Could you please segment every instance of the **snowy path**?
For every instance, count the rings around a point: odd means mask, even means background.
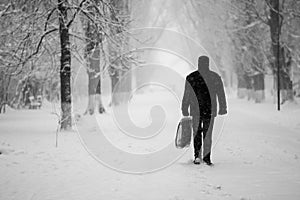
[[[298,189],[300,185],[300,175],[299,173],[300,163],[298,158],[300,154],[300,130],[289,128],[273,121],[277,114],[274,110],[274,104],[271,109],[267,108],[263,109],[266,105],[262,105],[249,104],[247,109],[244,101],[239,101],[235,100],[232,104],[231,109],[231,113],[227,122],[221,141],[216,148],[215,159],[220,167],[212,173],[208,172],[208,176],[212,176],[215,181],[226,186],[229,191],[238,195],[248,197],[252,199],[299,199],[300,193]],[[298,114],[290,117],[299,119],[299,112]],[[287,115],[281,118],[286,119]]]
[[[141,175],[133,175],[116,172],[100,164],[89,155],[82,146],[75,132],[60,133],[58,149],[54,147],[57,118],[48,111],[11,111],[4,115],[0,115],[0,168],[0,199],[6,200],[15,199],[54,199],[156,199],[169,200],[191,199],[300,199],[300,173],[299,175],[300,137],[298,123],[295,118],[299,117],[299,112],[294,113],[288,125],[278,123],[279,116],[271,111],[268,104],[258,105],[248,104],[244,101],[230,100],[230,110],[221,139],[213,151],[213,160],[216,165],[212,168],[202,165],[196,166],[191,163],[191,151],[173,165],[163,170],[153,173]]]

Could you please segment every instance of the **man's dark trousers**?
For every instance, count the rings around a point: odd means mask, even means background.
[[[212,145],[212,136],[214,121],[215,117],[211,116],[204,116],[206,117],[198,116],[192,116],[193,118],[193,123],[194,143],[194,154],[195,158],[199,157],[200,159],[202,155],[201,151],[202,143],[203,145],[203,160],[206,161],[210,161],[210,156]]]

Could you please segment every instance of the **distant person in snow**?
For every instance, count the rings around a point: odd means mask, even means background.
[[[183,98],[182,103],[182,112],[183,116],[192,116],[193,127],[194,137],[194,164],[200,164],[202,157],[202,153],[201,149],[202,145],[202,138],[203,140],[203,161],[208,165],[212,165],[211,158],[212,134],[213,127],[215,118],[217,114],[217,99],[218,97],[219,109],[218,115],[222,115],[227,114],[227,109],[226,100],[223,83],[221,78],[218,74],[214,72],[209,69],[209,58],[206,56],[200,56],[198,60],[198,70],[193,72],[186,77],[185,89]]]

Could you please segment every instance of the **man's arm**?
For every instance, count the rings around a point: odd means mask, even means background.
[[[219,75],[217,83],[217,94],[219,105],[219,113],[217,114],[222,115],[227,114],[227,105],[226,98],[225,94],[224,87],[221,77]]]
[[[182,101],[182,108],[181,106],[183,116],[189,116],[189,112],[188,109],[190,105],[190,88],[191,90],[190,86],[191,87],[187,79],[186,78],[185,85],[184,93]]]

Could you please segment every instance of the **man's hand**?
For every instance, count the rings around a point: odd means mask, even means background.
[[[227,110],[225,109],[220,109],[218,114],[220,115],[224,115],[227,114]]]
[[[190,117],[189,112],[182,112],[182,115],[185,117],[189,117],[189,115]]]

